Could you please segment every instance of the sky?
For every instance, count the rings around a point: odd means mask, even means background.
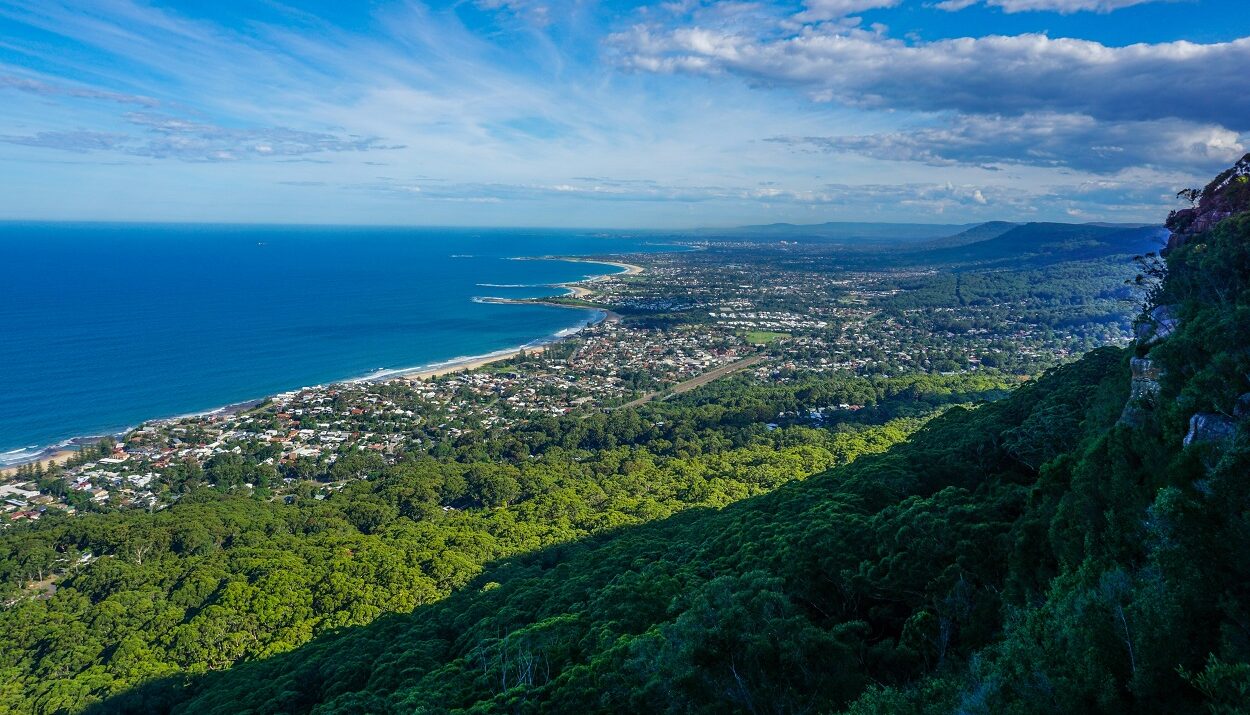
[[[0,0],[0,219],[635,228],[678,228],[784,222],[1160,221],[1182,188],[1199,185],[1246,153],[1250,138],[1250,0],[833,0],[628,3],[590,0],[462,0],[436,3],[322,0],[289,4],[270,1]]]

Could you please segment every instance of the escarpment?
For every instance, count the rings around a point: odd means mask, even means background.
[[[1169,395],[1188,416],[1182,444],[1187,448],[1199,445],[1224,445],[1236,436],[1238,425],[1250,416],[1250,372],[1231,365],[1227,352],[1216,359],[1215,340],[1239,341],[1235,334],[1246,321],[1238,317],[1248,310],[1242,285],[1245,273],[1250,270],[1250,232],[1245,230],[1250,224],[1250,153],[1201,189],[1188,189],[1178,194],[1192,202],[1192,207],[1172,212],[1165,223],[1170,233],[1164,254],[1168,257],[1168,271],[1134,326],[1134,355],[1129,362],[1132,374],[1130,396],[1119,421],[1137,427],[1154,419],[1171,369],[1175,370]],[[1185,321],[1198,321],[1194,329],[1175,343]],[[1223,395],[1209,395],[1212,385],[1221,386]],[[1207,395],[1201,405],[1193,396],[1199,392]],[[1245,347],[1236,347],[1233,355],[1245,353]]]
[[[1194,205],[1190,208],[1173,211],[1168,217],[1165,224],[1171,233],[1168,242],[1168,251],[1184,245],[1195,237],[1213,229],[1221,221],[1250,208],[1250,154],[1246,154],[1234,165],[1220,174],[1203,189],[1188,189],[1181,192],[1177,196],[1188,198]]]

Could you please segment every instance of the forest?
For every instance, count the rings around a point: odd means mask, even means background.
[[[127,510],[47,518],[0,534],[0,575],[6,607],[0,611],[0,712],[70,712],[159,676],[203,673],[281,653],[343,627],[368,624],[384,614],[413,611],[467,586],[489,563],[666,518],[688,509],[719,508],[894,445],[948,405],[996,398],[1008,389],[1001,378],[963,375],[868,378],[843,375],[774,388],[730,382],[643,409],[533,421],[522,430],[441,446],[434,455],[414,454],[389,467],[374,455],[348,455],[322,474],[314,463],[290,503],[267,500],[259,454],[216,456],[202,468],[190,462],[170,487],[184,492],[174,507],[153,513]],[[868,406],[832,427],[815,428],[799,421],[769,429],[760,419],[834,399],[860,401]],[[357,477],[346,489],[318,500],[315,484],[351,473]],[[18,598],[51,583],[53,573],[61,574],[47,598]],[[238,490],[244,480],[255,480],[260,489]]]
[[[1142,256],[1137,285],[1148,299],[1133,346],[1100,348],[1017,387],[983,376],[831,377],[771,386],[732,380],[643,408],[549,421],[384,466],[363,458],[349,467],[362,477],[338,494],[276,503],[224,489],[245,464],[210,465],[183,485],[187,493],[169,510],[52,519],[0,535],[0,569],[7,604],[0,614],[0,712],[373,713],[603,712],[756,713],[1240,713],[1250,701],[1250,419],[1250,194],[1244,172],[1213,181],[1199,206],[1226,216],[1209,227],[1182,212],[1169,222],[1180,237],[1164,256]],[[828,425],[799,419],[804,408],[837,400],[867,406]],[[15,589],[43,582],[51,568],[68,571],[47,598],[18,598]]]

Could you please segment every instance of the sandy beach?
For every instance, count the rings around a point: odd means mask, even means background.
[[[641,274],[645,270],[640,266],[626,262],[583,257],[539,256],[524,256],[510,259],[528,261],[534,260],[551,261],[560,261],[576,263],[585,263],[614,266],[623,269],[620,273],[596,276],[578,281],[570,282],[582,282],[598,280],[620,276]]]
[[[595,295],[594,291],[582,284],[595,282],[621,276],[631,276],[643,273],[643,268],[637,265],[622,262],[576,258],[561,259],[562,260],[580,263],[591,263],[601,265],[609,265],[623,269],[621,273],[601,275],[580,280],[554,284],[554,286],[570,291],[567,297],[585,300]]]
[[[66,449],[62,449],[53,453],[25,463],[21,465],[17,465],[0,469],[0,476],[7,476],[17,471],[18,466],[33,466],[40,465],[46,469],[49,466],[54,462],[63,464],[68,458],[76,453],[75,450]]]
[[[637,275],[642,273],[644,269],[637,265],[623,262],[585,258],[565,258],[559,260],[565,260],[571,262],[592,263],[597,264],[614,266],[623,269],[622,273],[594,277],[586,280],[600,280],[606,278],[623,275]]]
[[[445,375],[478,369],[488,365],[512,359],[519,356],[523,353],[527,355],[539,354],[545,351],[546,347],[541,345],[524,348],[520,348],[504,353],[474,358],[449,364],[435,368],[425,369],[393,376],[396,379],[402,379],[412,381],[426,380]]]

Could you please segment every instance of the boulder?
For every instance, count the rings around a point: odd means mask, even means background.
[[[1218,442],[1232,438],[1236,430],[1236,423],[1231,419],[1225,416],[1213,413],[1200,413],[1195,414],[1190,418],[1188,434],[1184,438],[1183,444],[1186,448],[1195,444]]]

